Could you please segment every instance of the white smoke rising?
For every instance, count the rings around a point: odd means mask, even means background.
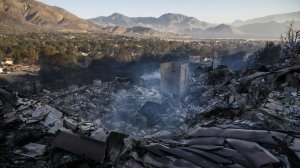
[[[141,77],[143,80],[147,80],[160,79],[161,78],[160,71],[155,71],[155,72],[147,74],[142,75]]]

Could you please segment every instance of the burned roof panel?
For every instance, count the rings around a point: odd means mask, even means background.
[[[242,140],[230,139],[225,140],[244,156],[248,160],[249,160],[253,167],[258,168],[263,167],[261,166],[272,165],[280,162],[279,161],[274,155],[273,155],[268,151],[256,143],[254,142],[244,141]]]
[[[198,129],[190,135],[193,137],[221,137],[237,139],[252,141],[269,144],[276,145],[277,145],[277,142],[271,137],[275,136],[281,139],[283,139],[287,138],[287,135],[283,133],[271,131],[261,130],[257,130],[237,129],[225,129],[214,127],[216,128],[202,128]]]
[[[80,156],[86,157],[91,159],[97,162],[103,162],[105,155],[106,143],[105,143],[91,139],[84,137],[76,135],[63,132],[61,132],[54,140],[52,143],[53,146],[69,151]]]

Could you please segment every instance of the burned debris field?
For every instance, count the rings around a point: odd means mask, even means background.
[[[9,65],[11,73],[3,74],[1,93],[1,161],[2,167],[77,167],[85,166],[92,167],[251,167],[298,167],[300,151],[299,146],[300,95],[299,90],[299,57],[286,57],[283,63],[281,59],[268,61],[260,58],[277,44],[267,42],[266,46],[258,47],[264,42],[255,42],[239,40],[205,40],[201,42],[187,42],[180,45],[195,47],[205,46],[209,48],[213,57],[188,56],[188,49],[180,53],[153,55],[145,54],[133,62],[121,61],[106,57],[92,60],[85,65],[81,62],[70,64],[55,61],[55,55],[43,58],[35,65]],[[246,57],[238,50],[233,54],[221,57],[219,53],[222,45],[233,46],[254,46],[247,49],[253,53]],[[57,39],[63,34],[50,35]],[[49,66],[56,62],[56,68]],[[283,41],[282,47],[289,41]],[[282,51],[289,50],[284,47]],[[235,59],[231,61],[225,59]],[[10,80],[10,76],[15,78]]]
[[[116,13],[106,16],[82,19],[66,10],[73,11],[77,14],[83,16],[83,9],[79,13],[70,8],[68,2],[27,0],[0,0],[0,168],[111,168],[296,168],[300,166],[300,12],[277,14],[260,17],[241,6],[245,11],[230,17],[231,12],[222,9],[226,17],[218,24],[212,20],[222,19],[219,14],[209,14],[215,19],[205,22],[182,14],[166,13],[156,17],[131,17]],[[176,0],[186,12],[193,11],[191,4],[200,6],[198,1],[191,0],[190,4],[182,4]],[[289,12],[298,2],[288,0],[282,6]],[[227,19],[241,14],[241,20],[232,21]],[[139,2],[135,6],[145,10],[144,16],[148,12]],[[205,5],[209,6],[211,2],[201,1]],[[254,19],[244,17],[242,13],[253,17]],[[51,6],[58,4],[67,9]],[[99,5],[100,1],[90,0]],[[158,11],[161,5],[155,5]],[[277,9],[270,4],[270,9]],[[72,5],[80,3],[74,1]],[[259,2],[262,6],[267,4]],[[115,10],[123,10],[111,7]]]

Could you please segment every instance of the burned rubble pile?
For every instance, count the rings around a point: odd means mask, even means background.
[[[300,66],[275,66],[261,69],[248,69],[237,72],[233,72],[222,66],[212,70],[204,69],[198,69],[192,77],[188,94],[180,99],[169,96],[164,96],[159,89],[145,87],[133,83],[129,80],[117,79],[111,82],[96,81],[91,85],[79,87],[73,86],[66,90],[57,92],[50,92],[45,90],[43,94],[31,99],[20,97],[15,93],[0,88],[1,107],[0,154],[0,161],[1,167],[143,167],[245,167],[300,167],[300,134],[299,130],[300,102]]]
[[[270,68],[266,71],[259,71],[256,69],[250,69],[239,71],[234,73],[226,68],[220,67],[211,72],[206,73],[202,72],[200,76],[194,80],[194,84],[191,89],[191,94],[186,97],[184,101],[188,103],[189,102],[190,109],[195,109],[192,114],[196,115],[191,116],[187,122],[191,127],[198,123],[202,126],[207,125],[226,125],[230,124],[237,125],[244,128],[261,129],[290,129],[299,131],[299,117],[300,113],[299,102],[299,78],[300,80],[299,66],[291,67],[280,69],[276,66]],[[209,84],[213,81],[213,85]]]
[[[158,90],[154,88],[147,88],[133,84],[129,81],[125,80],[125,81],[116,80],[111,82],[106,82],[96,81],[91,85],[86,86],[79,88],[70,87],[67,91],[61,92],[54,92],[43,97],[43,100],[69,115],[83,118],[106,130],[113,130],[124,133],[137,138],[145,137],[166,136],[170,136],[171,134],[179,134],[181,130],[177,128],[184,122],[184,113],[181,111],[172,112],[173,118],[169,118],[170,110],[174,109],[175,104],[166,100],[162,100],[162,96]]]

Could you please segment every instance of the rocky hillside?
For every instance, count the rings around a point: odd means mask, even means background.
[[[246,21],[237,21],[230,25],[221,24],[217,25],[201,21],[193,17],[186,16],[181,14],[177,14],[167,13],[157,18],[153,17],[128,17],[124,15],[116,13],[106,17],[103,16],[87,20],[81,19],[69,12],[61,8],[47,5],[35,0],[0,0],[0,33],[31,32],[39,32],[43,31],[48,32],[75,32],[79,33],[92,32],[103,32],[122,35],[145,36],[157,36],[164,37],[168,36],[177,37],[177,34],[188,36],[195,38],[248,38],[271,39],[279,39],[281,34],[284,34],[291,20],[295,20],[295,29],[300,29],[300,12],[267,16]]]
[[[184,15],[168,13],[163,15],[158,18],[152,17],[133,17],[131,18],[124,15],[117,13],[115,13],[111,15],[106,17],[102,16],[96,18],[90,19],[89,20],[99,25],[106,26],[119,26],[132,27],[139,26],[146,27],[162,31],[166,31],[176,33],[182,32],[186,29],[198,28],[203,29],[213,26],[214,25],[206,22],[199,21],[198,19],[197,19],[193,17],[189,17]]]
[[[81,19],[67,11],[61,8],[47,5],[37,1],[31,0],[0,0],[0,30],[3,32],[22,31],[20,32],[33,31],[49,31],[72,32],[96,32],[100,30],[100,26],[96,25],[85,20]]]
[[[284,34],[288,26],[293,19],[295,22],[295,28],[298,29],[300,28],[300,15],[299,17],[300,12],[293,12],[295,13],[281,14],[268,16],[254,19],[246,21],[236,21],[231,24],[221,24],[217,25],[201,21],[193,17],[189,17],[184,15],[168,13],[163,15],[158,18],[152,17],[130,17],[117,13],[115,13],[107,17],[103,16],[95,18],[89,20],[99,25],[104,26],[120,26],[129,28],[138,26],[150,28],[162,32],[170,32],[180,34],[185,34],[190,36],[194,38],[248,38],[271,39],[279,39],[281,34]]]
[[[281,14],[271,15],[263,17],[256,18],[244,21],[240,20],[237,20],[232,23],[232,25],[237,26],[241,26],[249,24],[258,23],[265,23],[274,22],[283,23],[287,21],[292,21],[292,20],[296,21],[300,21],[300,11],[296,12],[288,13]]]
[[[138,26],[128,28],[123,26],[110,26],[108,27],[102,28],[103,32],[108,33],[119,35],[139,36],[150,37],[148,36],[163,37],[173,37],[178,36],[177,34],[165,32],[161,32],[150,28]]]
[[[103,29],[102,25],[97,25],[89,21],[81,19],[69,12],[61,8],[47,5],[37,1],[31,0],[2,0],[0,3],[0,32],[4,33],[25,32],[40,32],[44,31],[51,32],[75,32],[79,33],[92,32],[101,32],[124,35],[143,36],[163,36],[174,35],[170,33],[166,33],[151,29],[139,26],[132,27],[118,26],[113,25],[108,27],[109,24],[103,24],[103,26],[108,26]],[[116,25],[129,25],[130,21],[128,21],[124,16],[115,15],[108,19],[111,20],[115,20]]]

